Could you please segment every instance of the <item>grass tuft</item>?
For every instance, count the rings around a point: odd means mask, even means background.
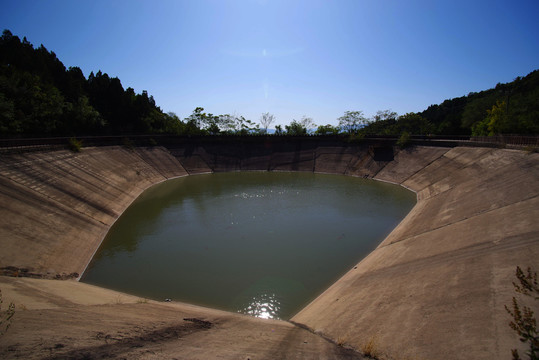
[[[378,346],[377,341],[377,337],[374,335],[369,338],[369,339],[366,343],[361,346],[360,345],[360,350],[366,357],[377,359],[377,356],[379,356]]]

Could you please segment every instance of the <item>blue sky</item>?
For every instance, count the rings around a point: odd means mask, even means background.
[[[367,117],[375,114],[377,110],[390,109],[400,114],[421,111],[446,99],[494,87],[499,82],[508,82],[539,68],[539,1],[459,1],[310,0],[306,1],[274,0],[111,1],[53,0],[44,1],[1,0],[0,27],[28,40],[37,47],[41,44],[55,52],[65,66],[79,66],[86,76],[99,70],[121,80],[124,88],[133,87],[137,93],[147,90],[165,112],[171,111],[185,119],[198,105],[215,114],[237,114],[257,122],[264,111],[274,114],[277,123],[286,124],[305,115],[312,118],[316,124],[337,124],[337,118],[348,110],[362,110]]]

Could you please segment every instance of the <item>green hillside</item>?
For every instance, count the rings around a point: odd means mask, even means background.
[[[444,101],[438,105],[432,105],[422,112],[416,113],[410,113],[400,116],[390,112],[385,112],[386,116],[372,119],[363,130],[367,134],[399,135],[404,132],[421,135],[431,134],[442,135],[471,135],[484,136],[502,134],[539,134],[539,71],[535,70],[523,78],[519,77],[510,83],[498,84],[495,88]]]

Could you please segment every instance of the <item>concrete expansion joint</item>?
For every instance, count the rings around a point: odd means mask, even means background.
[[[156,167],[151,164],[145,159],[144,159],[138,151],[134,151],[135,154],[147,167],[156,171],[165,179],[167,178],[162,172],[159,168]]]
[[[437,157],[433,159],[429,162],[422,166],[416,171],[411,174],[406,178],[402,180],[399,184],[409,190],[417,193],[425,188],[416,191],[403,185],[402,184],[404,183],[415,176],[416,175],[421,172],[432,164],[438,161],[443,157],[444,157],[447,152],[451,150],[450,147],[447,151]]]
[[[417,237],[423,235],[445,228],[451,226],[467,221],[476,217],[484,215],[494,211],[497,211],[507,207],[511,206],[531,200],[539,197],[539,194],[538,194],[510,203],[506,204],[502,206],[481,210],[473,214],[449,223],[429,229],[428,230],[410,235],[398,240],[390,242],[389,244],[379,246],[379,248],[382,248],[390,246],[394,244],[403,242]]]
[[[346,346],[340,343],[329,336],[325,334],[321,331],[312,329],[312,328],[302,323],[297,322],[290,320],[289,320],[285,322],[287,322],[293,325],[298,328],[302,329],[309,332],[310,333],[317,336],[331,344],[335,346],[344,348],[350,350],[354,352],[359,356],[361,357],[364,355],[356,349],[350,346]]]

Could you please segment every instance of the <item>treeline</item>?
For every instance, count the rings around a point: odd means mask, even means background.
[[[514,81],[504,84],[498,83],[495,88],[475,93],[470,93],[466,96],[444,101],[441,105],[432,105],[420,114],[424,118],[433,126],[433,133],[440,134],[468,134],[480,136],[485,135],[508,134],[539,134],[539,71],[536,70],[524,77],[517,77]]]
[[[124,89],[119,79],[108,75],[100,71],[85,78],[80,68],[74,66],[67,69],[51,50],[50,52],[42,45],[36,49],[25,37],[22,41],[8,30],[4,30],[0,42],[0,135],[51,136],[160,133],[174,133],[179,125],[176,120],[156,106],[154,99],[144,91],[137,95],[132,88]]]
[[[404,114],[400,116],[390,111],[380,111],[370,119],[365,119],[364,124],[360,131],[367,134],[388,135],[398,135],[405,132],[420,135],[434,134],[439,135],[460,135],[489,136],[501,134],[539,134],[539,71],[535,70],[523,78],[518,76],[514,81],[504,84],[498,84],[495,88],[444,101],[442,104],[429,106],[424,112]]]
[[[155,134],[201,135],[266,133],[276,118],[270,113],[263,113],[258,123],[240,116],[205,113],[203,107],[197,107],[190,116],[182,120],[175,113],[164,113],[156,104],[154,98],[145,91],[137,95],[131,87],[124,89],[119,79],[100,72],[92,73],[86,78],[79,67],[66,68],[53,52],[48,50],[42,45],[36,49],[25,37],[22,41],[8,30],[4,30],[0,42],[0,136],[7,137]],[[305,116],[284,126],[275,125],[275,134],[282,135],[328,134],[389,135],[415,134],[458,135],[539,134],[539,69],[522,78],[518,77],[512,83],[498,84],[495,88],[444,101],[438,105],[432,105],[422,112],[400,115],[390,110],[379,111],[372,117],[366,118],[361,111],[347,111],[338,119],[339,125],[315,125],[313,119]]]

